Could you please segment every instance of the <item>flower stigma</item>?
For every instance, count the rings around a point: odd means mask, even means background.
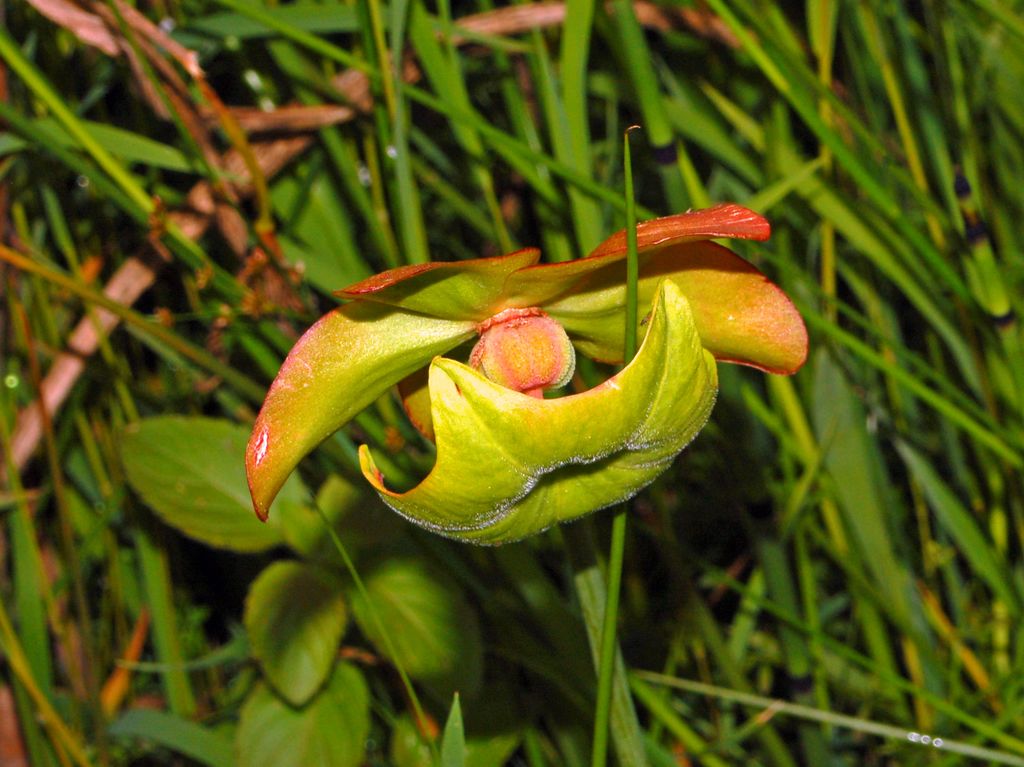
[[[507,309],[481,323],[477,329],[481,336],[470,355],[469,364],[493,382],[536,398],[542,398],[545,390],[563,386],[571,379],[575,369],[575,351],[563,327],[537,307],[521,309]]]

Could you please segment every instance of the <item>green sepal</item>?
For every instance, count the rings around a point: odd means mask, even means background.
[[[718,390],[714,358],[703,349],[688,302],[674,282],[664,281],[657,295],[648,333],[635,359],[617,375],[585,393],[547,400],[532,398],[493,383],[466,365],[445,358],[434,359],[429,372],[434,429],[437,437],[437,461],[431,473],[416,487],[402,494],[387,490],[366,446],[359,451],[363,472],[385,502],[401,515],[440,534],[480,543],[496,544],[517,540],[631,497],[657,477],[698,433],[710,414]]]
[[[254,508],[260,519],[266,519],[272,501],[299,461],[320,443],[404,377],[427,364],[434,357],[453,348],[474,335],[474,324],[394,311],[389,307],[366,303],[351,303],[333,310],[312,326],[293,347],[269,390],[255,424],[246,451],[246,469]]]
[[[246,599],[244,621],[252,646],[253,655],[260,663],[268,680],[278,693],[294,706],[302,706],[315,694],[329,676],[334,667],[338,646],[348,620],[342,583],[331,572],[309,563],[281,560],[272,563],[253,581]]]
[[[481,322],[507,307],[502,301],[508,277],[519,270],[537,263],[541,252],[535,248],[528,248],[505,255],[455,262],[434,262],[401,267],[376,275],[337,292],[339,297],[383,304],[440,318]]]

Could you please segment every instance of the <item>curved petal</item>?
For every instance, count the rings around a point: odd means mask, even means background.
[[[668,277],[679,287],[690,302],[702,343],[718,360],[749,365],[768,372],[790,374],[800,368],[807,358],[808,338],[803,320],[787,295],[751,264],[722,246],[709,242],[692,242],[659,247],[640,254],[639,306],[646,306],[661,281]],[[572,293],[543,308],[548,314],[562,324],[580,351],[596,359],[613,362],[621,360],[625,315],[624,266],[612,261],[602,266],[577,283]]]
[[[642,222],[637,225],[638,249],[642,251],[660,246],[718,238],[749,239],[761,241],[767,240],[771,233],[770,223],[761,215],[749,209],[734,203],[723,203],[709,208],[672,215]],[[626,231],[622,230],[606,238],[587,258],[625,254],[627,248]]]
[[[674,245],[704,241],[719,237],[764,240],[770,236],[770,223],[756,212],[732,203],[726,203],[710,208],[678,214],[639,223],[637,227],[638,249],[641,255],[648,251]],[[523,268],[510,278],[505,293],[505,304],[516,307],[542,306],[567,294],[576,292],[580,283],[585,281],[596,271],[611,267],[626,258],[626,230],[621,230],[607,239],[585,258],[554,264],[541,264]],[[620,267],[620,281],[625,282],[624,267]]]
[[[468,367],[449,359],[435,359],[430,368],[430,386],[437,443],[437,464],[421,484],[404,494],[388,491],[365,446],[359,452],[364,473],[386,503],[409,520],[445,535],[481,543],[499,544],[535,534],[557,522],[566,521],[629,498],[656,478],[693,438],[708,419],[718,389],[714,359],[702,349],[687,302],[673,282],[665,281],[658,295],[649,331],[635,359],[615,377],[582,394],[547,400],[535,399],[495,384]]]
[[[256,515],[265,520],[272,501],[290,473],[304,456],[402,378],[427,364],[430,359],[453,348],[474,334],[474,323],[431,318],[370,304],[354,303],[337,308],[317,321],[294,345],[269,390],[259,414],[246,451],[247,477]]]
[[[502,256],[451,262],[435,262],[400,267],[376,275],[337,292],[338,297],[375,302],[446,319],[482,321],[495,314],[509,275],[523,268],[537,263],[541,252],[535,248],[529,248]]]

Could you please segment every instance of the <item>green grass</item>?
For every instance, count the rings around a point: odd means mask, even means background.
[[[174,472],[204,468],[198,440],[166,476],[170,506],[155,509],[133,478],[133,456],[122,449],[131,426],[161,414],[228,420],[243,434],[293,339],[335,302],[329,292],[394,265],[485,256],[537,244],[550,261],[579,257],[627,221],[622,134],[630,126],[637,213],[641,219],[732,199],[772,220],[771,241],[733,244],[795,298],[811,333],[811,360],[791,379],[721,365],[721,393],[711,424],[661,479],[630,505],[617,633],[625,668],[611,684],[611,761],[670,765],[688,757],[707,765],[1024,764],[1024,482],[1024,341],[1017,316],[1023,279],[1024,12],[1005,0],[911,4],[713,0],[697,5],[566,2],[562,18],[486,2],[265,3],[255,0],[152,0],[138,8],[198,56],[204,76],[186,70],[153,28],[113,0],[92,17],[121,53],[110,57],[25,3],[10,4],[0,42],[7,83],[0,128],[0,340],[0,694],[12,695],[0,740],[15,731],[22,764],[258,763],[276,732],[322,734],[322,764],[590,765],[598,685],[587,629],[597,637],[612,513],[500,549],[477,549],[435,538],[380,508],[359,479],[354,444],[368,442],[390,478],[421,475],[433,458],[391,397],[377,403],[303,464],[301,478],[345,550],[343,559],[309,507],[254,546],[201,544],[184,535],[196,498],[174,498]],[[269,659],[241,636],[261,615],[245,598],[260,569],[289,557],[344,584],[348,618],[320,690],[303,708],[289,708]],[[354,114],[323,109],[302,133],[282,129],[274,108],[348,105]],[[119,661],[145,608],[153,619],[137,664]],[[33,411],[41,391],[57,392],[54,370],[71,371],[59,401]],[[104,711],[115,670],[130,670],[127,689]],[[210,494],[237,512],[237,487],[216,489]],[[94,338],[108,312],[117,328]],[[640,728],[629,725],[627,684]]]

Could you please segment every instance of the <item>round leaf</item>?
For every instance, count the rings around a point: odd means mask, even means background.
[[[244,469],[244,459],[249,430],[227,421],[200,417],[163,416],[143,420],[126,427],[121,435],[121,455],[129,484],[158,515],[165,522],[190,537],[213,546],[244,552],[261,551],[281,543],[282,535],[277,525],[262,525],[253,515]],[[297,476],[285,484],[281,492],[282,500],[297,504],[306,503],[307,493]]]
[[[410,676],[428,684],[441,700],[448,700],[456,690],[470,698],[479,686],[482,667],[482,645],[476,615],[457,590],[439,573],[418,559],[393,557],[380,562],[364,577],[369,603],[356,590],[350,594],[354,616],[360,628],[381,654],[398,661]],[[381,628],[387,633],[397,658],[393,657],[388,643],[383,640]]]
[[[302,705],[319,689],[330,673],[347,618],[342,587],[337,578],[323,569],[307,564],[283,561],[272,564],[263,571],[253,583],[246,601],[244,620],[251,640],[253,653],[273,687],[293,705]]]
[[[293,708],[276,696],[264,685],[259,685],[249,697],[242,710],[236,740],[240,767],[357,767],[363,762],[370,726],[368,689],[362,673],[350,664],[338,663],[327,686],[303,708]]]

